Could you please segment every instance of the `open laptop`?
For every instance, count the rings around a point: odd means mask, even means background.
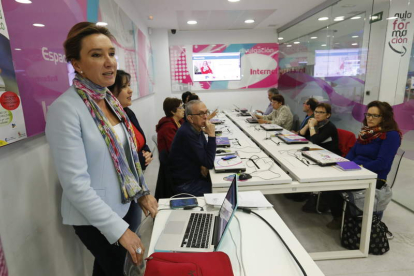
[[[219,211],[205,212],[199,212],[179,210],[172,211],[156,244],[154,250],[156,252],[207,252],[218,251],[232,219],[238,207],[238,190],[237,185],[238,177],[236,174]]]
[[[338,162],[343,162],[348,161],[348,160],[342,157],[327,150],[314,150],[312,151],[302,151],[302,155],[307,158],[308,158],[316,163],[321,166],[325,166],[334,165]]]
[[[299,135],[291,133],[292,134],[282,134],[278,133],[280,134],[276,134],[276,138],[277,137],[283,141],[287,144],[307,144],[309,141],[303,137]]]
[[[219,148],[225,148],[230,147],[230,142],[228,137],[223,137],[219,136],[221,137],[216,137],[216,147]]]
[[[229,156],[230,155],[227,155],[223,156],[216,156],[215,158],[214,165],[214,169],[216,173],[235,173],[242,172],[246,171],[246,167],[240,157],[236,155],[236,157],[226,160],[222,158],[224,158]]]
[[[255,113],[256,112],[251,112],[250,114],[252,118],[248,118],[245,120],[249,123],[253,124],[258,123],[258,119]]]
[[[276,131],[283,130],[283,127],[280,126],[276,124],[260,124],[260,127],[267,131]]]

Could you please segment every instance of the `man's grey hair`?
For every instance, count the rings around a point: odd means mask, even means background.
[[[271,88],[267,91],[274,95],[279,94],[279,92],[277,88]]]
[[[203,102],[199,100],[193,100],[188,102],[187,102],[185,106],[185,112],[186,116],[189,115],[191,115],[193,112],[193,105],[199,104]]]

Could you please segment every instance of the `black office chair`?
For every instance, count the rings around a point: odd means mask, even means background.
[[[392,189],[394,185],[396,180],[398,171],[401,163],[401,161],[405,153],[405,151],[400,148],[399,148],[396,155],[395,155],[391,169],[387,177],[387,183]]]
[[[158,201],[161,198],[169,198],[174,195],[173,194],[173,183],[169,166],[169,160],[168,153],[165,149],[163,151],[159,153],[159,157],[160,165],[158,175],[157,183],[155,193],[155,197]]]

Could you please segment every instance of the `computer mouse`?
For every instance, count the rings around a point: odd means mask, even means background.
[[[227,151],[223,150],[216,150],[216,153],[221,154],[219,153],[224,153]]]
[[[299,150],[301,151],[308,151],[311,149],[308,147],[303,147],[303,148]]]
[[[252,178],[252,176],[250,174],[246,173],[241,173],[239,176],[239,180],[247,180]]]

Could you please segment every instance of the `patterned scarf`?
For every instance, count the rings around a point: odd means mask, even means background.
[[[377,138],[384,139],[386,139],[386,132],[381,132],[381,128],[379,126],[375,127],[372,127],[364,126],[361,130],[358,137],[357,142],[361,144],[368,144],[370,143]]]
[[[118,101],[108,89],[97,85],[77,74],[73,82],[75,89],[84,102],[91,114],[107,146],[117,173],[121,191],[121,198],[123,205],[138,197],[141,191],[145,193],[150,193],[144,179],[137,152],[137,144],[134,132],[131,124],[122,107]],[[138,176],[138,180],[134,175],[128,163],[125,151],[120,143],[120,141],[108,119],[105,116],[95,101],[103,99],[106,101],[120,121],[124,122],[126,128],[128,133],[127,138],[129,141],[130,149],[127,149],[127,153],[131,153]]]

